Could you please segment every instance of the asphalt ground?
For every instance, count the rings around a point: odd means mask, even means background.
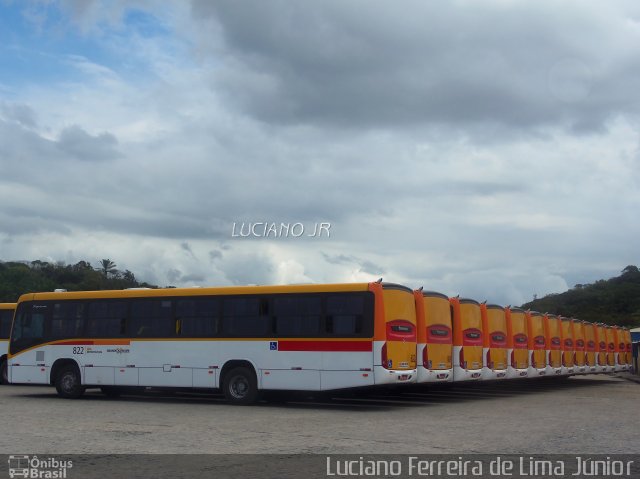
[[[206,392],[186,392],[148,391],[109,399],[96,390],[88,390],[80,400],[59,399],[53,387],[8,385],[0,387],[0,406],[4,431],[0,435],[0,454],[332,454],[467,454],[471,453],[538,454],[558,453],[585,454],[638,453],[638,415],[640,408],[640,384],[620,377],[587,375],[579,377],[520,380],[488,383],[458,384],[445,388],[419,386],[390,389],[371,389],[328,394],[280,394],[252,406],[228,406],[221,394]]]

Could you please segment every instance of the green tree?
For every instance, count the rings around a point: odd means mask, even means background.
[[[103,259],[100,261],[100,265],[98,269],[98,270],[102,272],[106,279],[107,278],[108,278],[110,274],[115,274],[117,271],[116,266],[117,266],[114,262],[109,259]]]

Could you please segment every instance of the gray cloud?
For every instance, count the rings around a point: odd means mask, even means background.
[[[73,158],[84,161],[101,161],[110,160],[118,158],[120,154],[117,150],[118,141],[115,136],[109,133],[104,133],[94,136],[91,135],[77,125],[65,128],[61,131],[58,143],[58,147],[65,153]]]
[[[385,269],[369,260],[356,257],[352,255],[346,255],[342,254],[334,255],[327,254],[323,252],[322,256],[328,263],[336,265],[356,265],[361,272],[373,275],[385,274]]]
[[[191,9],[195,23],[201,22],[201,46],[212,45],[216,24],[224,39],[224,48],[214,47],[227,59],[215,83],[240,108],[266,123],[298,124],[304,123],[333,128],[382,128],[401,129],[413,124],[446,125],[456,128],[497,124],[515,130],[559,124],[578,130],[597,131],[612,117],[625,112],[638,113],[638,104],[627,100],[635,94],[632,72],[640,71],[640,57],[631,49],[635,35],[628,25],[628,10],[638,11],[630,2],[609,6],[596,2],[582,2],[578,11],[574,5],[543,1],[532,4],[511,4],[495,1],[480,5],[407,2],[401,6],[386,2],[352,2],[330,1],[312,5],[286,0],[273,5],[258,1],[242,2],[193,0]]]
[[[37,125],[37,120],[35,112],[31,107],[23,103],[7,102],[0,102],[0,114],[6,119],[10,121],[14,121],[27,128],[35,128]]]

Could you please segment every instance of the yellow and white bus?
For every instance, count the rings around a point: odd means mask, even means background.
[[[607,337],[604,323],[596,323],[594,324],[596,335],[596,352],[597,364],[596,371],[600,373],[604,373],[609,372],[608,359],[608,348]]]
[[[588,369],[586,365],[585,348],[585,341],[584,322],[578,319],[574,319],[573,322],[574,350],[574,373],[579,374],[583,374],[588,372]]]
[[[630,330],[627,326],[623,328],[624,332],[625,352],[625,359],[627,366],[627,370],[631,371],[633,362],[632,355],[632,343]]]
[[[508,364],[507,357],[507,322],[504,308],[500,305],[483,303],[480,305],[483,329],[483,359],[482,380],[502,379],[506,378],[507,368]]]
[[[414,291],[417,319],[417,332],[418,382],[453,382],[452,355],[452,324],[451,309],[448,297],[443,294],[431,291],[425,291],[421,289]]]
[[[534,311],[526,311],[525,314],[527,322],[529,360],[528,377],[532,378],[546,376],[546,341],[543,317],[541,313]]]
[[[454,382],[481,379],[483,360],[482,356],[483,346],[483,336],[480,304],[474,300],[455,297],[449,299],[452,309],[453,331],[453,356]]]
[[[616,345],[615,343],[616,339],[614,335],[614,331],[613,326],[607,325],[603,325],[604,328],[607,346],[607,360],[608,372],[615,372],[617,363]]]
[[[561,321],[556,315],[546,313],[543,318],[545,335],[546,351],[546,372],[547,376],[556,376],[562,374],[562,354],[561,350],[562,346],[561,337]]]
[[[507,322],[507,356],[509,360],[507,371],[507,378],[527,378],[529,363],[528,354],[528,341],[527,324],[524,310],[514,307],[508,306],[504,309]]]
[[[77,398],[89,387],[100,387],[106,395],[117,394],[122,386],[193,388],[221,388],[229,403],[250,404],[257,399],[261,390],[302,390],[315,391],[378,385],[416,382],[416,319],[414,297],[411,289],[396,284],[376,283],[279,286],[260,286],[77,292],[34,293],[21,296],[18,302],[9,347],[9,380],[13,383],[52,384],[63,398]]]
[[[626,355],[626,345],[623,328],[617,325],[613,327],[615,347],[615,362],[616,360],[615,370],[616,372],[625,371],[627,370]]]
[[[591,373],[595,373],[598,371],[597,367],[596,348],[597,350],[596,337],[596,325],[592,323],[584,321],[584,325],[585,345],[585,359],[587,371]]]
[[[575,353],[574,349],[573,328],[572,319],[565,317],[561,317],[562,349],[562,375],[570,375],[574,373],[574,357]]]
[[[8,347],[12,321],[16,305],[15,303],[0,303],[0,384],[5,384],[8,382],[7,359]]]

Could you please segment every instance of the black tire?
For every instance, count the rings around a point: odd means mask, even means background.
[[[63,367],[58,373],[55,380],[55,386],[59,396],[66,399],[75,399],[81,397],[85,390],[81,383],[80,373],[77,367],[73,365],[69,365]]]
[[[0,362],[0,384],[8,384],[8,367],[7,360],[3,358]]]
[[[237,367],[227,372],[223,379],[223,392],[228,402],[237,405],[247,405],[255,403],[258,398],[258,394],[257,381],[255,373],[252,369],[245,367]]]
[[[102,393],[106,396],[110,398],[116,398],[120,396],[122,392],[120,388],[112,386],[104,386],[100,388]]]

